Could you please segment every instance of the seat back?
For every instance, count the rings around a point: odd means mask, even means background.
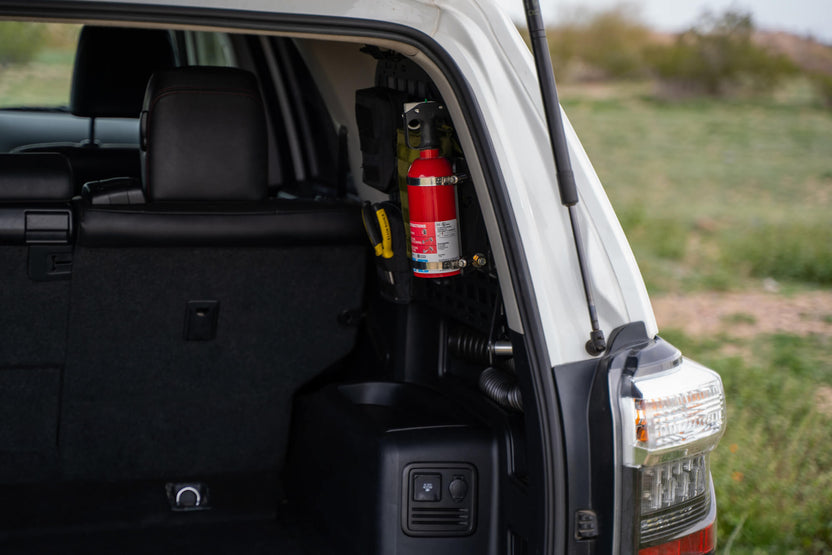
[[[0,483],[38,480],[57,473],[56,433],[58,418],[60,378],[65,355],[71,272],[73,219],[69,204],[72,188],[70,169],[65,159],[56,154],[0,154],[0,445]]]
[[[61,425],[61,454],[66,477],[76,480],[182,478],[273,469],[282,463],[292,396],[296,389],[351,351],[357,331],[338,318],[343,311],[360,307],[366,250],[357,207],[343,204],[279,203],[266,200],[265,118],[255,78],[242,70],[185,68],[159,73],[151,79],[141,121],[146,135],[144,192],[147,204],[96,204],[93,199],[78,200],[79,223]]]

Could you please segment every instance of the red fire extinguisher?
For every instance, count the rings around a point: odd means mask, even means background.
[[[413,273],[416,277],[431,278],[448,277],[460,274],[460,269],[466,263],[460,256],[460,243],[456,204],[456,190],[455,185],[458,181],[448,160],[440,155],[436,122],[444,117],[445,107],[438,102],[427,101],[416,103],[406,104],[404,115],[408,145],[420,151],[418,159],[414,160],[407,174],[407,188]],[[411,145],[408,130],[419,130],[420,140],[417,146]]]

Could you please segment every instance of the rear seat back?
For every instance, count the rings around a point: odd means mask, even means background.
[[[267,195],[267,142],[265,126],[265,113],[256,79],[250,72],[230,68],[210,67],[190,67],[154,73],[148,83],[140,121],[142,138],[143,178],[146,196],[150,202],[169,201],[263,201]]]
[[[71,170],[64,156],[52,153],[33,153],[31,154],[0,154],[0,202],[5,203],[48,202],[64,202],[72,198],[71,175]]]
[[[60,434],[62,460],[66,477],[79,480],[181,478],[272,469],[283,459],[293,392],[302,384],[347,354],[353,347],[357,330],[338,321],[341,313],[361,305],[366,250],[357,207],[343,204],[281,203],[267,200],[264,114],[255,78],[244,71],[224,68],[185,68],[156,74],[149,85],[142,120],[147,140],[144,158],[144,204],[97,204],[94,197],[77,201],[79,221]]]
[[[57,154],[0,154],[0,245],[28,245],[46,243],[69,243],[71,232],[71,215],[68,202],[72,196],[71,172],[65,158]]]
[[[0,441],[0,483],[43,479],[57,472],[56,436],[58,417],[60,377],[65,355],[72,255],[70,241],[74,228],[69,203],[72,192],[71,172],[66,160],[58,154],[0,154]]]

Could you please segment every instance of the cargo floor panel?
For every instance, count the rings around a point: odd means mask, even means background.
[[[296,529],[276,481],[272,476],[260,474],[210,479],[201,484],[193,483],[204,495],[206,508],[202,510],[173,510],[169,498],[169,489],[164,482],[150,481],[127,483],[5,486],[0,489],[4,504],[0,511],[0,550],[4,553],[78,553],[93,554],[116,553],[217,553],[302,553]]]
[[[0,542],[0,549],[4,554],[21,555],[52,553],[93,555],[114,554],[124,555],[165,554],[195,554],[211,555],[244,553],[252,555],[280,553],[286,555],[299,555],[310,552],[302,549],[294,527],[290,524],[276,520],[232,522],[162,527],[153,527],[103,531],[93,533],[78,531],[17,538]]]

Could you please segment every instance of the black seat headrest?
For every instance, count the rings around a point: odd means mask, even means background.
[[[149,201],[256,201],[267,197],[267,142],[265,114],[256,77],[248,71],[231,68],[206,67],[190,67],[158,72],[152,76],[148,84],[141,118],[144,191]]]
[[[175,67],[175,55],[169,32],[164,30],[85,26],[81,31],[76,54],[71,90],[70,109],[74,115],[85,117],[138,117],[141,110],[143,98],[148,79],[154,71]]]
[[[73,194],[73,185],[71,171],[68,161],[61,154],[51,153],[20,153],[18,154],[0,154],[0,201],[62,201],[69,200]]]

